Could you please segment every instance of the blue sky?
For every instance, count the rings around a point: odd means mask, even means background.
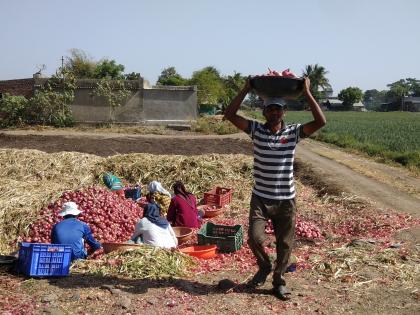
[[[106,58],[114,59],[126,67],[125,72],[138,72],[154,85],[163,68],[174,66],[183,77],[191,77],[193,72],[207,66],[214,66],[225,76],[235,71],[246,75],[263,74],[268,68],[280,70],[287,68],[300,75],[305,65],[318,63],[329,71],[328,76],[336,95],[341,89],[351,86],[356,86],[362,89],[385,89],[387,84],[408,77],[420,78],[420,0],[414,0],[266,0],[255,1],[241,0],[155,0],[151,1],[133,0],[110,1],[86,0],[59,1],[55,0],[24,1],[20,0],[0,0],[0,80],[31,77],[39,65],[45,64],[47,68],[45,72],[49,76],[61,63],[61,56],[69,55],[69,49],[76,48],[84,50],[95,60]]]

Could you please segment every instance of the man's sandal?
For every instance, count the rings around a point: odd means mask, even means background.
[[[255,275],[253,277],[247,284],[247,286],[254,288],[262,286],[266,281],[267,278],[271,271],[272,270],[269,270],[259,269]]]
[[[275,296],[281,300],[286,301],[286,300],[290,300],[291,296],[291,292],[285,287],[287,286],[280,285],[279,287],[275,288],[273,288],[273,295]]]

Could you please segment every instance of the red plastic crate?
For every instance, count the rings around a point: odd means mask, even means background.
[[[222,207],[223,206],[230,203],[232,200],[232,195],[233,189],[229,188],[219,187],[217,187],[205,193],[204,194],[204,204],[210,205],[214,205]]]

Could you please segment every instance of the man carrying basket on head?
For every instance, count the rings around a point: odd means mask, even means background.
[[[275,267],[273,271],[273,294],[284,301],[290,298],[290,292],[286,287],[284,276],[293,245],[294,240],[296,207],[295,202],[295,189],[293,181],[293,164],[296,145],[301,138],[307,137],[325,125],[326,121],[325,116],[310,91],[310,78],[304,78],[303,92],[312,112],[313,121],[303,124],[286,125],[283,119],[286,113],[286,104],[282,98],[265,98],[263,106],[263,112],[266,122],[262,123],[239,116],[237,112],[243,100],[251,88],[250,78],[248,78],[243,88],[225,110],[225,118],[237,127],[247,133],[253,141],[254,153],[254,165],[253,169],[254,183],[250,205],[248,243],[256,258],[259,269],[250,282],[250,286],[255,287],[263,285],[272,270],[272,265],[263,245],[266,238],[265,231],[265,226],[268,219],[272,220],[276,241],[276,248],[277,258]]]

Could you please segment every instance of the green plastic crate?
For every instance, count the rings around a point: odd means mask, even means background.
[[[226,253],[233,252],[238,250],[242,247],[243,243],[243,229],[241,225],[230,226],[222,225],[217,225],[211,222],[207,222],[199,231],[197,234],[198,236],[198,245],[217,245],[219,252]]]

